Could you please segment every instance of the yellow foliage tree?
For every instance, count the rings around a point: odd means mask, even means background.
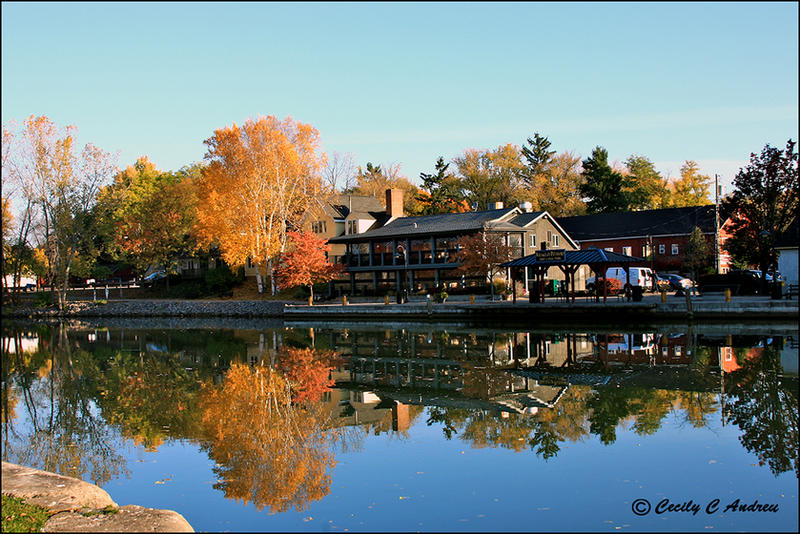
[[[711,185],[712,181],[710,177],[699,173],[699,166],[695,161],[687,160],[681,168],[681,177],[673,182],[672,186],[673,192],[672,196],[674,207],[687,207],[692,206],[707,205],[711,203],[709,199]]]
[[[288,117],[282,121],[270,116],[247,120],[241,127],[235,124],[215,131],[213,136],[206,140],[208,165],[198,183],[198,237],[202,245],[218,244],[224,261],[233,267],[244,265],[249,257],[256,267],[258,290],[263,293],[263,277],[268,274],[272,280],[272,264],[277,255],[286,249],[287,227],[299,228],[329,190],[320,174],[326,157],[319,149],[319,133],[312,126],[295,121]],[[272,293],[277,289],[273,278]]]
[[[215,469],[220,480],[214,488],[224,490],[226,497],[253,503],[259,510],[266,506],[272,512],[282,512],[292,508],[299,512],[305,509],[308,504],[329,494],[331,479],[328,471],[336,465],[330,448],[331,432],[323,432],[323,418],[319,405],[292,403],[291,383],[279,372],[265,365],[251,366],[233,363],[221,386],[206,386],[203,396],[203,411],[202,420],[209,456],[220,466]]]

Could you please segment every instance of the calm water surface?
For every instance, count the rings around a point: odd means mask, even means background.
[[[252,321],[233,324],[184,323],[178,328],[143,320],[113,323],[7,324],[3,326],[2,459],[82,478],[103,486],[117,503],[177,510],[199,531],[340,531],[741,530],[796,531],[798,524],[798,326],[657,328],[622,331],[579,329],[502,330],[449,326],[380,327],[361,324],[324,328]],[[772,505],[772,511],[739,510],[738,505]]]

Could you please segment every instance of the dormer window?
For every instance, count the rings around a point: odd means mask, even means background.
[[[357,222],[356,220],[351,220],[347,221],[347,234],[354,234],[358,233],[358,229]]]

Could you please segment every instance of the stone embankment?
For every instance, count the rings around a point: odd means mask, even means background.
[[[2,316],[41,319],[64,317],[282,317],[285,303],[281,301],[235,300],[133,300],[85,301],[75,301],[67,302],[65,309],[60,311],[54,307],[40,308],[30,305],[22,305],[17,307],[3,306]]]
[[[53,513],[44,525],[43,532],[195,532],[191,526],[182,515],[174,511],[148,508],[134,505],[118,506],[106,491],[95,485],[77,479],[2,461],[2,493],[23,499],[28,503],[42,507]]]

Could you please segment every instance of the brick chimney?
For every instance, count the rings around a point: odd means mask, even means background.
[[[403,191],[400,189],[393,188],[386,190],[386,212],[391,217],[404,217],[403,204]]]

